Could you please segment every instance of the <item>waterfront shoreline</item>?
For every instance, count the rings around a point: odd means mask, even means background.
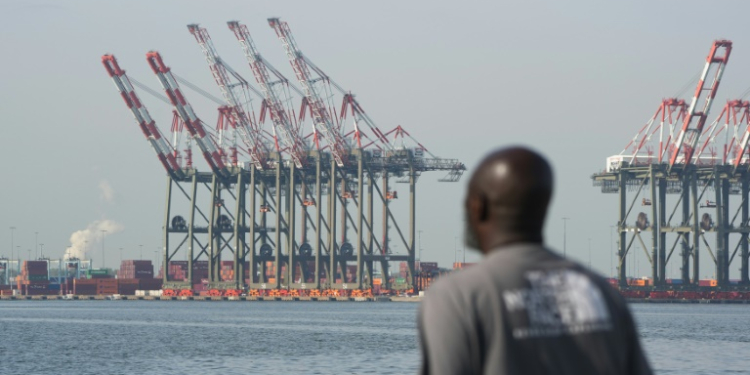
[[[100,295],[94,296],[62,296],[57,295],[53,296],[0,296],[0,301],[48,301],[52,300],[71,301],[96,301],[103,300],[108,301],[112,300],[117,301],[256,301],[260,302],[267,301],[312,302],[410,302],[412,303],[421,301],[421,297],[316,297],[246,297],[242,296],[238,297],[218,296],[213,297],[209,296],[185,296],[181,297],[175,296],[121,296],[117,297]]]

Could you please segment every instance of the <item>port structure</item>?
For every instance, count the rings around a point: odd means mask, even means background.
[[[147,60],[173,108],[172,143],[163,136],[135,92],[133,85],[112,54],[101,59],[134,117],[167,172],[162,261],[165,290],[191,291],[194,281],[194,265],[201,260],[208,261],[208,286],[212,291],[271,290],[366,290],[372,288],[376,267],[380,268],[384,290],[415,289],[416,183],[423,172],[441,171],[447,174],[438,181],[457,182],[466,168],[459,160],[438,158],[400,126],[381,132],[352,93],[345,90],[302,54],[286,23],[274,18],[268,20],[287,55],[300,90],[260,55],[245,25],[233,20],[227,24],[240,45],[259,88],[253,86],[220,58],[207,30],[194,23],[187,28],[198,43],[224,100],[219,103],[216,129],[212,129],[199,119],[179,85],[190,83],[174,74],[157,51],[148,52]],[[393,286],[388,276],[392,262],[408,262],[407,283]],[[172,260],[188,258],[187,280],[170,280],[168,266]],[[192,160],[192,144],[197,144],[211,171],[197,171]],[[394,212],[393,203],[404,200],[408,206],[406,221]],[[255,111],[247,106],[251,96],[261,100],[259,120],[254,119]],[[222,276],[222,261],[232,261],[232,279]],[[400,199],[394,183],[406,183],[409,195]],[[298,115],[292,107],[292,92],[301,98]],[[337,111],[333,96],[341,95],[341,105]],[[189,131],[181,154],[182,131]],[[305,123],[309,123],[313,133],[304,134]],[[346,275],[354,264],[354,274]]]
[[[747,150],[750,133],[750,106],[746,100],[729,100],[713,123],[706,123],[732,48],[732,42],[718,39],[712,46],[690,105],[678,98],[664,99],[654,115],[620,154],[608,158],[605,170],[592,176],[594,185],[600,187],[603,193],[619,194],[618,237],[618,282],[621,288],[627,287],[627,255],[640,245],[650,263],[650,276],[657,288],[666,286],[667,265],[674,258],[679,262],[681,283],[688,287],[699,285],[701,252],[707,253],[713,262],[717,287],[746,288],[750,286],[748,275],[748,235],[750,231],[750,167]],[[730,283],[729,272],[738,257],[740,276],[738,287]]]

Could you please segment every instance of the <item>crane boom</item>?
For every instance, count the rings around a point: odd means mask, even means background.
[[[739,166],[743,162],[747,163],[747,160],[742,161],[747,152],[748,144],[750,141],[750,102],[743,100],[736,100],[729,103],[734,104],[735,113],[733,113],[733,118],[736,128],[744,125],[745,129],[741,138],[736,135],[734,136],[738,138],[736,149],[732,163],[735,171]],[[737,120],[737,112],[741,112],[739,120]],[[732,153],[731,147],[726,152],[728,153]]]
[[[314,123],[317,130],[321,132],[327,143],[330,148],[331,153],[335,161],[338,166],[343,166],[348,152],[344,139],[335,126],[333,120],[330,115],[320,94],[315,87],[317,80],[313,78],[305,58],[296,43],[286,22],[282,22],[279,18],[268,18],[269,24],[275,31],[284,48],[293,70],[305,96],[305,99],[312,113]]]
[[[704,127],[709,110],[717,92],[722,75],[728,61],[732,47],[732,42],[728,40],[716,40],[713,44],[707,59],[682,128],[675,142],[675,150],[670,159],[669,166],[670,170],[676,164],[684,145],[684,161],[686,166],[692,164],[693,155]],[[713,71],[710,84],[706,87],[706,81],[710,71]],[[700,110],[696,110],[701,98],[703,98],[703,105]],[[719,50],[724,50],[723,56],[719,54]],[[697,121],[693,121],[697,116]]]
[[[189,103],[182,93],[177,82],[168,67],[164,63],[160,54],[155,51],[151,51],[146,54],[149,65],[157,76],[169,99],[191,135],[201,150],[212,171],[222,177],[227,177],[229,173],[214,142],[207,134],[200,120]]]
[[[137,95],[125,71],[121,69],[114,55],[107,54],[102,56],[102,62],[104,66],[131,112],[146,138],[156,152],[160,161],[172,178],[180,178],[184,177],[184,173],[181,169],[176,159],[173,147],[163,138],[146,108]]]
[[[302,168],[305,160],[305,144],[301,136],[293,130],[292,119],[284,108],[283,102],[274,86],[280,83],[286,84],[288,82],[285,77],[281,76],[276,69],[269,68],[267,63],[261,56],[256,47],[246,26],[236,21],[231,21],[227,23],[229,28],[233,32],[238,40],[247,59],[256,80],[261,89],[268,110],[275,129],[281,134],[282,140],[289,151],[291,157],[297,168]],[[269,71],[270,69],[279,79],[279,81],[271,82]],[[281,95],[285,94],[282,90]]]
[[[262,141],[262,135],[260,130],[256,123],[244,110],[241,102],[232,89],[232,85],[225,65],[220,58],[206,29],[196,24],[190,24],[187,28],[195,38],[202,50],[205,56],[214,79],[219,87],[226,102],[231,109],[230,111],[236,125],[235,130],[239,132],[241,138],[246,147],[253,163],[259,169],[264,169],[266,165],[267,151]]]

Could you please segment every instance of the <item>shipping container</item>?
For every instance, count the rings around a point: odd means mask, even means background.
[[[433,271],[438,269],[438,263],[436,262],[420,262],[419,264],[419,268],[417,268],[421,271]]]
[[[476,263],[454,263],[453,265],[453,269],[461,269],[466,268],[475,264]]]

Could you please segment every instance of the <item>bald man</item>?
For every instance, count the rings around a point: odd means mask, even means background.
[[[466,217],[466,245],[482,251],[484,259],[476,265],[440,279],[428,291],[421,305],[418,320],[423,358],[422,374],[652,374],[642,351],[634,323],[623,298],[600,277],[576,263],[566,259],[544,247],[542,232],[548,204],[552,195],[553,178],[550,166],[539,154],[524,148],[509,148],[493,152],[483,160],[470,179],[465,205]]]

